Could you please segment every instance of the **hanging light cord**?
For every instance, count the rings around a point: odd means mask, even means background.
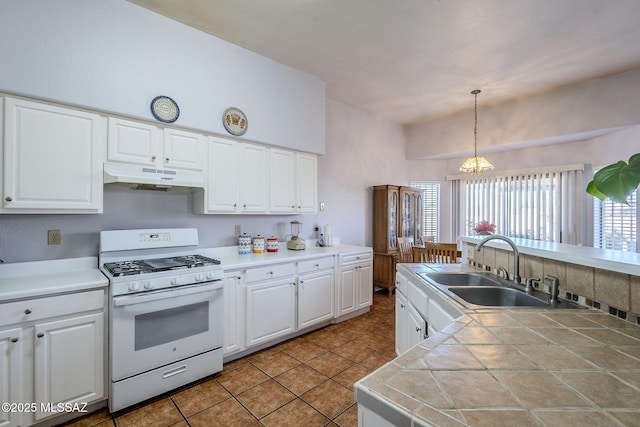
[[[470,93],[474,94],[475,99],[474,108],[475,117],[474,118],[474,157],[477,158],[477,94],[481,92],[480,90],[474,90]]]

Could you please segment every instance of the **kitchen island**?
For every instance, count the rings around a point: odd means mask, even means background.
[[[435,425],[440,426],[488,426],[507,425],[530,426],[603,425],[637,425],[640,414],[640,327],[595,309],[496,308],[468,309],[451,300],[463,314],[447,327],[361,380],[355,384],[355,398],[359,405],[359,426]],[[425,286],[432,286],[415,274],[421,271],[470,271],[472,267],[462,264],[440,265],[418,264],[398,264],[398,271],[414,280],[421,280]]]

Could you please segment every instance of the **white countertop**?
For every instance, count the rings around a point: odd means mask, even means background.
[[[511,238],[518,248],[520,253],[535,256],[554,259],[558,261],[624,273],[632,275],[640,276],[640,253],[634,253],[559,243],[516,238]],[[497,240],[490,240],[485,246],[511,251],[510,246],[503,241]],[[461,236],[459,240],[476,246],[485,236]]]
[[[108,286],[108,280],[99,269],[97,257],[77,258],[0,264],[0,302],[44,296],[60,293],[73,292]],[[225,271],[235,270],[252,266],[256,266],[309,259],[320,256],[351,252],[371,252],[373,248],[341,244],[329,247],[308,246],[305,250],[295,251],[286,249],[286,243],[282,243],[278,252],[270,253],[239,255],[237,246],[198,249],[198,253],[220,260]]]
[[[108,279],[98,270],[98,257],[87,257],[79,258],[12,263],[0,264],[0,301],[46,296],[59,293],[73,292],[108,286]]]
[[[198,252],[205,256],[211,257],[220,260],[225,271],[238,269],[275,263],[295,261],[313,258],[328,255],[338,255],[339,253],[356,252],[373,252],[371,247],[358,246],[342,244],[336,245],[329,247],[321,247],[308,245],[306,249],[297,251],[286,249],[286,242],[280,244],[278,252],[267,252],[266,250],[261,254],[249,254],[239,255],[237,246],[200,249]]]

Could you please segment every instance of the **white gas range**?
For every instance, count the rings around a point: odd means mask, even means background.
[[[99,269],[110,279],[110,328],[109,332],[110,376],[109,408],[113,412],[222,370],[223,310],[223,270],[219,261],[198,254],[198,229],[148,229],[103,231],[100,235]]]

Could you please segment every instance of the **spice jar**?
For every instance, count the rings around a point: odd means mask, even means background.
[[[241,234],[243,235],[238,236],[238,252],[242,255],[251,253],[251,236],[249,236],[245,233]]]
[[[267,252],[278,252],[278,244],[279,246],[278,238],[274,236],[272,236],[267,239]]]
[[[260,254],[264,252],[265,246],[265,240],[263,236],[259,235],[258,235],[253,238],[253,253],[256,254]]]

